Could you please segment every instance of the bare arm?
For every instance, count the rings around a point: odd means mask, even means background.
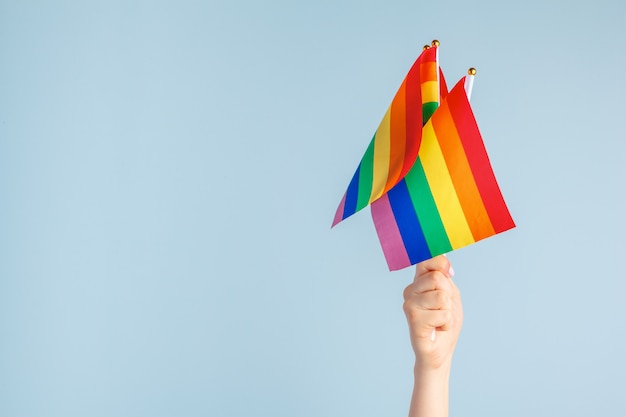
[[[453,271],[446,256],[439,256],[416,265],[415,281],[404,290],[404,309],[408,322],[412,346],[415,353],[414,386],[410,408],[409,417],[448,417],[448,392],[452,355],[461,329],[463,318],[462,307],[459,290],[452,280]]]

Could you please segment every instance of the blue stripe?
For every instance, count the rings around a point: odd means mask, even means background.
[[[412,265],[432,257],[426,241],[412,202],[405,180],[403,179],[388,192],[389,201],[407,253]]]
[[[360,171],[360,163],[347,189],[345,202],[342,220],[345,219],[355,213],[357,205],[358,199],[358,191]]]

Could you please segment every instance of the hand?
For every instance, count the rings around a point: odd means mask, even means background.
[[[463,316],[460,292],[452,280],[453,271],[448,260],[445,256],[441,255],[416,265],[415,281],[404,290],[404,309],[408,322],[412,346],[416,357],[416,367],[425,372],[445,368],[449,372],[453,352],[462,326]],[[433,328],[435,332],[433,339]]]

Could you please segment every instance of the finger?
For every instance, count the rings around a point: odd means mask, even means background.
[[[452,316],[451,309],[426,309],[418,307],[413,301],[408,301],[403,304],[405,314],[410,327],[418,328],[423,330],[435,328],[440,328],[447,325]]]
[[[452,300],[451,295],[447,291],[435,290],[413,295],[407,300],[408,308],[416,308],[430,310],[452,309]]]
[[[431,271],[439,271],[443,273],[448,277],[452,277],[453,273],[449,260],[444,255],[440,255],[435,257],[419,263],[416,266],[416,277],[424,274]]]
[[[450,310],[423,310],[423,315],[422,319],[426,329],[430,329],[434,328],[440,330],[448,330],[452,319],[452,314]]]
[[[449,282],[450,286],[452,290],[452,294],[451,294],[453,298],[460,298],[460,290],[452,279],[450,279]]]
[[[414,282],[407,287],[404,293],[405,299],[412,294],[418,294],[424,292],[437,290],[439,289],[449,291],[453,291],[454,289],[452,281],[444,274],[440,271],[429,271],[424,274],[416,276]]]

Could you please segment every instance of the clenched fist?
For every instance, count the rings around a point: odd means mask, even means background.
[[[403,307],[408,321],[412,346],[416,357],[416,366],[422,371],[436,370],[444,366],[449,369],[454,349],[462,326],[463,316],[460,292],[452,280],[453,271],[447,258],[442,255],[417,264],[414,282],[407,287],[404,292],[404,303]]]

